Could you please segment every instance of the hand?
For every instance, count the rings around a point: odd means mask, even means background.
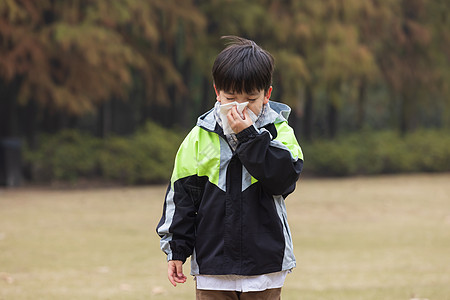
[[[178,260],[172,260],[168,262],[168,278],[170,282],[171,282],[173,286],[176,286],[176,283],[182,283],[186,282],[186,277],[183,273],[182,268],[183,262]]]
[[[247,111],[247,107],[244,108],[243,112],[244,118],[241,117],[237,110],[237,109],[236,105],[229,110],[227,117],[230,126],[234,133],[238,133],[252,125],[253,123]]]

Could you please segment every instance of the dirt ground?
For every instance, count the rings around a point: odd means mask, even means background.
[[[450,296],[450,174],[416,174],[412,175],[325,179],[301,179],[296,191],[287,198],[288,216],[294,241],[297,266],[287,278],[283,291],[283,299],[346,299],[430,299],[447,300]],[[186,284],[173,288],[167,280],[165,256],[160,250],[155,228],[161,214],[166,186],[137,187],[57,188],[30,187],[14,189],[0,189],[0,300],[50,299],[194,299],[194,282],[191,277]],[[184,272],[190,272],[188,262]]]

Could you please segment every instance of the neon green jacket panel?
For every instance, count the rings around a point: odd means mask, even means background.
[[[174,168],[171,179],[172,188],[174,182],[181,178],[187,177],[192,175],[207,176],[210,182],[218,186],[220,163],[220,137],[215,133],[207,131],[197,126],[195,126],[184,140],[178,150],[176,157]]]
[[[275,126],[277,130],[277,137],[273,140],[279,142],[286,146],[289,150],[290,151],[293,158],[303,160],[303,153],[301,148],[295,136],[293,129],[288,125],[287,121],[282,121],[284,122],[276,123]]]

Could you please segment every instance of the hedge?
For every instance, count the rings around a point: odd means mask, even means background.
[[[39,138],[40,142],[36,150],[26,149],[24,155],[25,161],[30,167],[31,181],[46,182],[55,180],[74,181],[80,178],[100,178],[128,184],[168,182],[171,174],[174,160],[177,149],[185,134],[163,128],[153,123],[149,122],[140,130],[130,137],[113,136],[102,139],[77,130],[65,130],[53,135],[44,135]]]
[[[304,168],[307,173],[318,176],[343,176],[422,172],[450,172],[450,135],[448,131],[440,130],[420,130],[401,137],[395,131],[363,132],[341,136],[334,140],[321,140],[310,143],[306,142],[302,145],[305,156]]]
[[[32,181],[49,182],[55,180],[74,181],[80,178],[100,178],[126,184],[157,183],[168,182],[173,166],[174,158],[178,147],[186,133],[165,129],[153,123],[148,123],[134,135],[127,137],[114,136],[102,139],[76,130],[65,130],[53,135],[41,135],[38,148],[34,151],[26,150],[24,155],[26,163],[31,167],[31,177]],[[450,172],[450,133],[444,130],[420,130],[402,137],[393,131],[371,132],[367,131],[344,135],[332,140],[300,141],[305,156],[304,174],[314,176],[341,176],[386,174],[412,172]]]

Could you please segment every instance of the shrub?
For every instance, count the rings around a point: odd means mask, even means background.
[[[441,172],[450,170],[450,137],[448,133],[446,134],[436,130],[420,130],[408,136],[405,141],[408,151],[415,153],[414,158],[417,170],[429,172]]]
[[[356,148],[352,147],[355,146],[344,142],[339,142],[322,140],[314,143],[312,145],[305,148],[305,162],[304,169],[313,174],[323,176],[347,176],[355,173],[356,166],[355,164]]]
[[[127,139],[119,137],[111,138],[105,141],[105,145],[102,150],[100,158],[102,174],[109,179],[117,179],[124,182],[131,183],[151,183],[164,181],[168,181],[172,171],[174,159],[178,147],[181,142],[182,136],[171,131],[162,128],[152,123],[147,123],[144,127],[131,137]]]
[[[185,134],[166,129],[149,122],[132,136],[128,137],[113,136],[103,139],[96,138],[91,135],[75,130],[65,130],[53,135],[41,135],[37,151],[26,150],[24,156],[26,162],[32,166],[32,179],[36,181],[67,180],[72,181],[82,177],[89,178],[98,177],[130,184],[167,182],[170,177],[176,152]],[[312,142],[302,142],[305,158],[304,173],[320,176],[343,176],[414,172],[443,172],[450,171],[450,135],[445,130],[421,130],[402,137],[392,131],[373,132],[367,131],[344,135],[332,140],[323,139]]]
[[[40,145],[36,151],[31,151],[25,148],[24,160],[32,165],[31,172],[32,178],[37,181],[48,181],[53,179],[70,180],[74,180],[81,176],[87,176],[98,175],[98,151],[101,145],[101,141],[88,134],[85,134],[75,130],[66,130],[54,135],[44,135],[40,137]]]
[[[305,155],[305,172],[321,176],[339,176],[415,172],[443,172],[450,171],[450,134],[443,130],[420,130],[402,138],[395,132],[391,131],[373,132],[367,131],[341,136],[334,140],[318,140],[308,144],[308,142],[302,144]]]
[[[112,136],[104,139],[96,138],[91,135],[75,130],[65,130],[53,135],[44,135],[40,137],[39,147],[34,151],[26,149],[24,157],[26,162],[32,166],[32,179],[36,181],[67,180],[73,181],[80,177],[92,178],[101,176],[106,179],[117,180],[127,184],[142,183],[166,182],[170,179],[175,154],[184,135],[162,128],[152,123],[148,123],[131,137]]]

